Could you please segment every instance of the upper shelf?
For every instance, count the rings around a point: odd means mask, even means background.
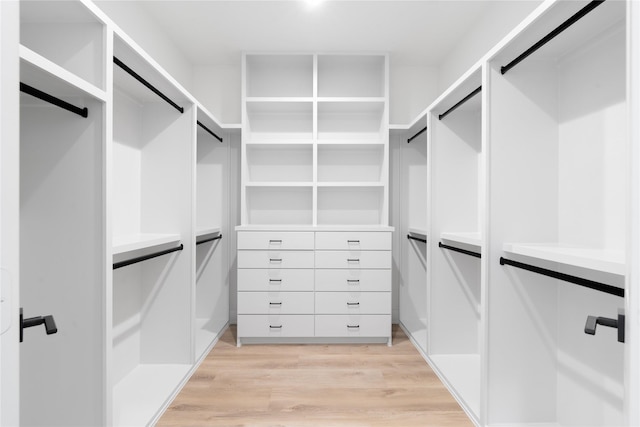
[[[525,256],[542,260],[561,263],[562,264],[620,275],[626,275],[626,268],[625,255],[623,251],[618,251],[570,246],[551,243],[545,244],[536,244],[504,243],[503,250],[508,253]]]
[[[478,232],[442,232],[440,237],[442,240],[474,246],[479,248],[481,245],[481,234]]]
[[[134,234],[136,235],[117,236],[113,238],[113,254],[114,256],[144,249],[150,249],[165,245],[176,244],[180,242],[180,235],[176,234]]]

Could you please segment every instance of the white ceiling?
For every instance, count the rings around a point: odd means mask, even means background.
[[[211,65],[225,63],[237,63],[242,51],[350,51],[389,52],[395,63],[419,65],[438,65],[472,27],[474,23],[490,6],[495,0],[328,0],[314,7],[301,0],[148,0],[140,3],[193,65]]]

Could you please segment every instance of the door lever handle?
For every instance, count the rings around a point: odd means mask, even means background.
[[[23,314],[23,310],[24,309],[20,308],[20,342],[23,342],[23,330],[26,328],[37,326],[44,324],[45,330],[47,335],[55,334],[58,330],[54,319],[52,315],[40,316],[24,319]]]

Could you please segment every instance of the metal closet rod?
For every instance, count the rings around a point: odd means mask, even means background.
[[[407,139],[407,143],[411,143],[411,141],[420,135],[427,130],[427,126],[426,126],[423,128],[411,137]]]
[[[441,242],[437,245],[441,248],[446,249],[464,254],[475,257],[480,258],[481,258],[481,253],[476,252],[463,249],[452,246],[446,245]]]
[[[624,289],[618,288],[613,286],[583,278],[562,273],[508,259],[501,257],[500,260],[500,265],[508,265],[519,268],[536,273],[568,282],[609,294],[625,298],[624,297],[625,293]]]
[[[114,55],[113,59],[115,64],[117,65],[141,83],[153,92],[172,106],[176,109],[181,113],[184,113],[184,108],[178,105],[165,95],[147,81],[133,70],[116,57]]]
[[[116,269],[144,261],[174,252],[183,250],[183,244],[180,244],[180,246],[173,248],[161,251],[138,257],[123,261],[119,262],[113,264],[113,269]]]
[[[592,1],[580,10],[549,33],[544,37],[506,65],[501,67],[501,74],[504,74],[516,65],[561,33],[604,2],[606,0],[596,0]]]
[[[82,108],[78,107],[67,102],[35,88],[24,83],[20,82],[20,91],[52,104],[81,116],[85,118],[88,117],[88,110],[86,107]]]
[[[413,240],[419,241],[425,243],[427,243],[427,241],[428,240],[416,237],[415,237],[409,234],[407,234],[407,238]]]
[[[210,238],[199,241],[196,242],[196,245],[198,245],[209,242],[221,239],[222,238],[222,234],[219,235],[215,237]]]
[[[202,128],[207,132],[217,139],[218,141],[222,143],[223,142],[223,138],[220,137],[207,127],[202,123],[199,121],[197,121],[197,125],[198,125]]]
[[[472,92],[442,114],[439,115],[439,120],[441,120],[445,117],[450,113],[456,109],[461,105],[480,92],[482,88],[482,86],[480,86]]]

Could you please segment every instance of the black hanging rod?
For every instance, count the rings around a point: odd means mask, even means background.
[[[482,86],[480,86],[472,92],[442,114],[439,115],[439,120],[441,120],[445,117],[450,113],[456,109],[461,105],[480,92],[482,88]]]
[[[573,283],[585,287],[620,297],[624,297],[624,289],[619,288],[609,285],[587,279],[558,272],[508,259],[501,257],[500,260],[500,265],[508,265],[550,277]]]
[[[407,139],[407,143],[409,143],[414,139],[420,135],[427,130],[427,126],[426,126],[423,128],[411,137]]]
[[[71,112],[79,115],[85,118],[88,117],[88,110],[86,107],[82,108],[78,107],[58,98],[37,89],[24,83],[20,82],[20,91],[52,104]]]
[[[196,245],[198,245],[209,242],[221,239],[222,238],[222,234],[220,234],[214,237],[201,240],[196,242]]]
[[[441,242],[437,245],[441,248],[446,249],[464,254],[479,258],[481,258],[481,253],[476,252],[463,249],[452,246],[446,245]]]
[[[419,241],[425,243],[427,243],[427,241],[428,240],[416,237],[415,237],[409,234],[407,234],[407,238],[413,240]]]
[[[199,121],[197,121],[197,124],[207,132],[217,139],[218,141],[222,143],[223,142],[223,138],[220,137]]]
[[[116,269],[144,261],[174,252],[183,250],[183,244],[180,244],[180,246],[165,250],[138,257],[123,261],[119,262],[113,264],[113,269]]]
[[[172,106],[176,109],[181,113],[184,113],[184,108],[178,105],[165,95],[147,81],[133,70],[116,57],[114,55],[113,59],[115,64],[117,65],[141,83],[153,92]]]
[[[506,65],[501,67],[501,74],[504,74],[516,65],[561,33],[568,28],[605,1],[606,0],[596,0],[592,1],[549,33],[544,37]]]

